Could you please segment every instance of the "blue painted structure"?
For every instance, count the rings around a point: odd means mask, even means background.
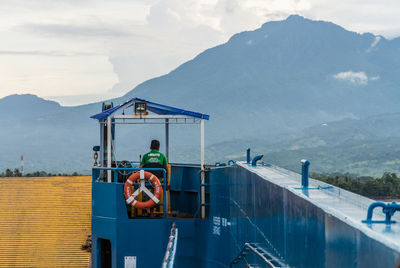
[[[101,167],[93,168],[92,193],[92,267],[124,267],[127,261],[135,260],[137,267],[161,267],[173,225],[179,233],[174,259],[166,261],[176,267],[242,267],[247,264],[258,266],[274,265],[300,267],[393,267],[400,257],[400,224],[394,223],[389,225],[379,224],[385,215],[375,215],[376,220],[372,221],[373,207],[382,206],[386,214],[386,223],[400,217],[393,214],[398,208],[397,204],[376,204],[369,208],[368,224],[362,223],[371,200],[318,181],[309,179],[308,172],[309,161],[302,161],[302,176],[270,165],[266,166],[257,164],[262,156],[256,156],[250,162],[250,149],[247,150],[246,163],[232,161],[232,166],[219,163],[217,167],[204,168],[204,121],[209,119],[208,115],[192,112],[135,98],[93,116],[100,124]],[[122,162],[112,158],[114,132],[113,127],[117,120],[140,120],[145,124],[147,119],[156,120],[166,125],[166,140],[168,145],[168,125],[179,120],[185,123],[188,118],[201,124],[201,165],[171,165],[170,198],[163,201],[164,209],[163,218],[131,217],[123,193],[123,180],[119,180],[118,171],[134,171],[136,168],[111,168]],[[146,103],[146,109],[158,115],[150,117],[145,113],[140,113],[116,115],[117,111],[122,111],[131,106],[136,106],[136,102]],[[167,214],[166,205],[169,201],[172,212]],[[103,148],[107,137],[107,158]],[[166,198],[166,182],[162,187]]]
[[[90,117],[99,121],[103,120],[112,115],[116,112],[127,108],[131,106],[136,102],[142,102],[147,104],[146,109],[156,114],[163,115],[184,115],[196,118],[202,119],[209,120],[209,115],[195,112],[174,107],[153,102],[138,98],[133,98],[121,104],[106,110],[105,110],[103,104],[103,111]]]
[[[252,164],[251,162],[252,166],[256,166],[258,161],[262,159],[263,157],[263,155],[259,155],[255,156],[252,160]]]
[[[234,165],[212,168],[206,171],[206,186],[207,216],[204,220],[195,216],[199,208],[200,166],[182,165],[173,165],[171,173],[171,203],[173,210],[185,212],[189,218],[129,219],[123,193],[123,183],[107,183],[98,180],[98,169],[93,169],[92,259],[93,267],[100,267],[100,245],[104,238],[111,241],[112,267],[124,267],[124,256],[137,256],[137,267],[161,267],[172,224],[175,222],[179,233],[174,267],[229,267],[246,244],[255,245],[286,265],[297,267],[394,267],[400,256],[400,223],[395,223],[390,225],[362,223],[366,216],[368,206],[374,201],[321,182],[310,179],[308,189],[301,187],[301,175],[273,166],[252,165],[236,161]],[[250,252],[232,267],[243,267],[246,263],[264,265],[263,260]],[[374,218],[378,220],[385,220],[385,214],[375,213]],[[395,214],[391,217],[399,222],[399,217]]]
[[[251,159],[251,155],[250,154],[251,150],[249,147],[246,151],[246,160],[247,164],[250,164]]]
[[[302,169],[302,187],[307,188],[309,184],[309,169],[310,161],[308,160],[303,159],[302,161],[301,159]]]

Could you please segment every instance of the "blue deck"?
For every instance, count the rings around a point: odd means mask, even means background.
[[[232,166],[214,168],[207,172],[207,198],[209,205],[206,219],[191,218],[145,219],[129,219],[123,194],[123,184],[100,182],[93,179],[93,212],[92,217],[93,267],[100,267],[100,239],[111,240],[112,267],[124,267],[124,256],[133,256],[137,257],[137,267],[160,267],[167,245],[171,226],[174,221],[179,231],[175,263],[175,267],[228,267],[246,243],[256,244],[284,263],[292,267],[394,267],[400,256],[400,223],[394,224],[389,227],[383,224],[368,225],[360,222],[366,218],[367,207],[374,201],[312,179],[308,190],[301,189],[301,176],[297,174],[275,167],[259,166],[253,167],[243,163],[237,163]],[[191,215],[198,215],[199,167],[193,166],[173,166],[171,176],[171,203],[173,208]],[[250,253],[237,264],[231,267],[243,267],[245,263],[263,265],[262,259]],[[377,209],[373,218],[384,220],[384,215]],[[400,222],[399,215],[392,218]]]

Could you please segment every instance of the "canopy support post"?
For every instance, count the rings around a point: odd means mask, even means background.
[[[166,157],[169,163],[169,119],[165,119],[165,149]]]
[[[100,121],[100,152],[100,164],[99,166],[103,167],[104,165],[104,121]]]
[[[112,122],[111,117],[108,117],[107,120],[107,168],[111,168],[112,154],[112,144],[111,146],[112,140]],[[107,170],[107,182],[112,182],[111,177],[111,170]]]
[[[205,205],[204,207],[205,201],[205,185],[204,187],[205,182],[204,163],[205,165],[204,148],[205,147],[204,140],[204,119],[201,119],[200,124],[200,136],[201,142],[200,140],[201,152],[201,188],[200,186],[201,194],[201,218],[204,219],[205,217]]]

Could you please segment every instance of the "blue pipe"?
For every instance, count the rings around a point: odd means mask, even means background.
[[[229,166],[234,164],[236,162],[233,160],[229,160],[227,164]]]
[[[246,156],[247,164],[250,164],[250,159],[251,161],[250,154],[250,148],[248,148],[246,152]]]
[[[375,202],[371,204],[368,208],[367,217],[366,221],[371,221],[372,219],[373,214],[373,210],[377,207],[382,207],[382,209],[387,206],[386,205],[384,202]]]
[[[303,159],[301,160],[302,168],[302,186],[303,188],[307,188],[309,184],[309,169],[310,161],[308,160]]]
[[[384,202],[374,202],[369,206],[367,214],[367,219],[362,222],[367,223],[383,223],[390,224],[395,222],[391,220],[391,216],[393,216],[396,211],[400,211],[400,205],[395,202],[385,204]],[[373,211],[376,207],[382,207],[382,212],[386,214],[385,221],[372,221]]]
[[[263,157],[263,155],[258,155],[254,157],[251,164],[253,165],[251,166],[256,166],[257,162],[258,161],[262,159]]]

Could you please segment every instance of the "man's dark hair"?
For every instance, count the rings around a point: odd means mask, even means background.
[[[150,149],[155,150],[159,150],[160,148],[160,142],[157,140],[152,140],[151,142]]]

